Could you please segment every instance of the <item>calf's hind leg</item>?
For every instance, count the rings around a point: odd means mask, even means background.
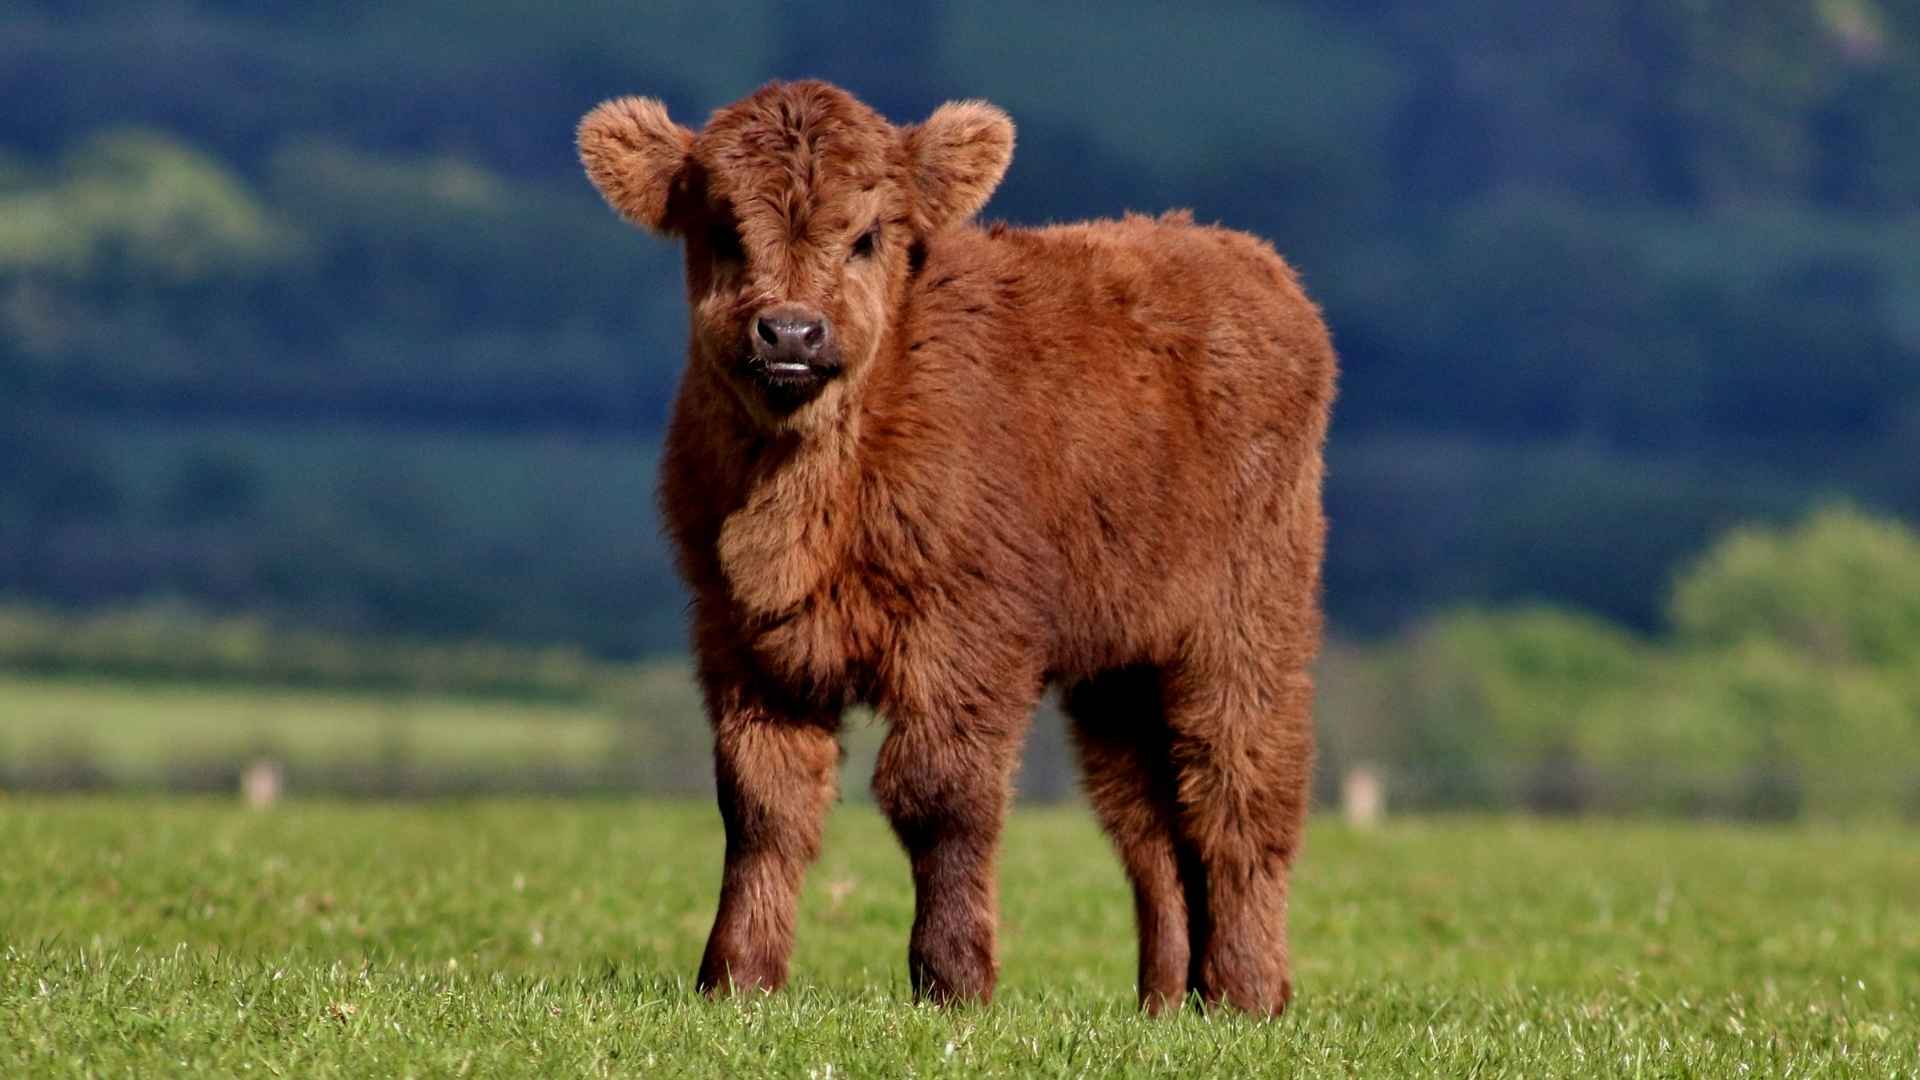
[[[1169,686],[1169,714],[1184,839],[1197,858],[1199,872],[1187,880],[1191,955],[1189,986],[1207,1003],[1225,1002],[1253,1014],[1270,1015],[1283,1011],[1292,994],[1287,935],[1288,874],[1300,844],[1308,802],[1312,752],[1311,679],[1305,672],[1259,673],[1232,678],[1188,672]]]
[[[1085,774],[1085,790],[1100,821],[1113,841],[1133,889],[1139,943],[1138,990],[1140,1006],[1152,1014],[1179,1007],[1187,993],[1190,961],[1188,913],[1182,877],[1176,788],[1158,670],[1145,666],[1108,672],[1067,688],[1063,701]]]

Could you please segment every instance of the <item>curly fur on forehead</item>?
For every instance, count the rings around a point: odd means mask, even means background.
[[[743,223],[753,219],[783,223],[788,241],[807,237],[815,214],[830,216],[829,227],[846,227],[863,195],[877,192],[886,183],[902,184],[905,177],[905,152],[894,126],[846,92],[820,81],[770,83],[751,96],[716,112],[696,141],[692,155],[706,174],[709,199],[727,204]]]

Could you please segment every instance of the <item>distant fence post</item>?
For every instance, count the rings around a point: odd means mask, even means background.
[[[1341,806],[1344,819],[1351,826],[1357,828],[1370,828],[1378,825],[1384,816],[1386,795],[1384,779],[1378,769],[1370,763],[1361,763],[1346,771],[1341,781]]]
[[[266,809],[275,804],[282,795],[284,786],[284,768],[276,761],[261,759],[250,763],[242,772],[240,780],[241,794],[244,802],[252,809]]]

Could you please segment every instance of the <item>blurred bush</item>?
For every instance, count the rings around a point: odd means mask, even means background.
[[[1716,544],[1674,586],[1672,632],[1650,640],[1588,617],[1538,608],[1499,612],[1463,611],[1426,621],[1402,639],[1360,652],[1332,652],[1323,717],[1328,770],[1364,761],[1391,765],[1401,805],[1643,813],[1705,813],[1747,817],[1901,815],[1920,808],[1920,537],[1894,522],[1834,506],[1786,528],[1741,527]]]
[[[1896,522],[1869,516],[1849,507],[1826,508],[1792,529],[1741,528],[1723,540],[1682,577],[1674,593],[1671,618],[1682,639],[1698,647],[1728,647],[1752,640],[1774,645],[1812,660],[1836,666],[1862,666],[1897,674],[1920,670],[1920,538]]]

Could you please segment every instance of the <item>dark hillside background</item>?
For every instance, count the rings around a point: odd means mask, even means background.
[[[904,123],[952,97],[986,97],[1009,109],[1021,131],[1013,169],[987,214],[1021,223],[1177,207],[1272,238],[1327,308],[1346,367],[1331,460],[1329,606],[1342,636],[1374,637],[1456,604],[1556,603],[1648,632],[1661,625],[1674,575],[1735,522],[1781,522],[1836,496],[1892,516],[1920,519],[1920,7],[1875,0],[1544,5],[1516,0],[1378,0],[1173,8],[1021,4],[648,4],[89,2],[6,2],[0,20],[0,600],[76,610],[164,602],[348,634],[572,643],[613,658],[680,650],[680,603],[652,516],[652,463],[684,337],[677,254],[605,213],[573,161],[572,124],[602,97],[657,94],[689,125],[771,77],[824,76]]]

